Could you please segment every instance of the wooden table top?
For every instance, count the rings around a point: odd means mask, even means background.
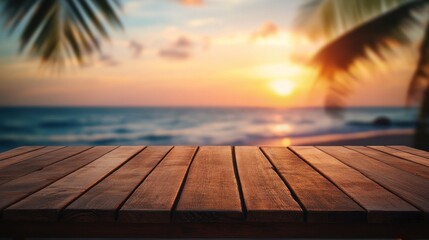
[[[326,146],[322,147],[304,146],[289,147],[225,146],[73,146],[32,146],[17,148],[0,154],[0,207],[1,213],[0,230],[13,235],[13,229],[31,225],[38,226],[56,223],[62,227],[104,223],[104,226],[158,226],[160,232],[170,226],[183,233],[185,226],[202,229],[216,226],[217,231],[223,232],[222,227],[262,226],[269,232],[269,224],[274,229],[287,226],[361,226],[401,226],[405,224],[416,231],[416,226],[423,236],[429,233],[429,153],[404,146]],[[237,236],[233,235],[211,235],[209,236]]]

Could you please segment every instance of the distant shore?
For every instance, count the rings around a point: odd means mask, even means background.
[[[255,141],[249,145],[270,146],[279,146],[302,145],[401,145],[412,146],[413,142],[413,137],[414,131],[409,129],[404,130],[390,130],[372,131],[356,133],[340,134],[334,134],[317,136],[297,138],[278,138]]]

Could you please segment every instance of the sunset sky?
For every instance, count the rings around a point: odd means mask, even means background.
[[[306,61],[323,45],[323,41],[313,42],[291,26],[302,0],[275,0],[271,1],[257,0],[123,0],[122,20],[125,30],[112,32],[111,41],[103,44],[103,51],[82,67],[69,68],[58,74],[42,69],[37,59],[30,59],[25,55],[18,55],[17,35],[9,36],[3,27],[0,32],[0,106],[18,105],[103,106],[237,106],[284,107],[317,106],[323,104],[323,88],[319,87],[310,91],[316,75],[313,68],[306,66]],[[410,76],[412,63],[403,65],[402,59],[392,60],[390,67],[383,67],[360,76],[362,84],[356,86],[356,92],[348,98],[349,105],[403,105],[407,80]]]

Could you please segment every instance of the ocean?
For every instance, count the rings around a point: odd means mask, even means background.
[[[410,129],[414,128],[417,112],[415,108],[382,107],[374,108],[350,108],[344,111],[341,117],[333,117],[325,112],[323,108],[301,108],[285,109],[263,108],[190,108],[128,107],[2,107],[0,111],[0,151],[24,145],[246,145],[262,140],[284,137],[296,138],[318,136],[332,134],[342,134],[391,129]],[[387,126],[378,125],[373,123],[375,119],[382,116],[387,117],[391,123]]]

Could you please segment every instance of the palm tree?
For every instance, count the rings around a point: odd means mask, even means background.
[[[388,62],[385,53],[399,45],[408,47],[412,47],[412,43],[416,41],[414,36],[417,28],[424,33],[418,50],[419,58],[413,75],[409,82],[407,101],[408,105],[420,103],[419,117],[416,125],[415,146],[421,148],[428,147],[429,138],[429,48],[428,0],[311,0],[303,7],[297,20],[298,26],[303,27],[309,36],[314,38],[323,37],[332,39],[318,51],[310,62],[319,68],[319,75],[318,79],[322,79],[328,86],[328,93],[326,99],[326,105],[330,108],[339,109],[344,104],[343,99],[350,91],[350,84],[356,77],[353,67],[356,63],[374,62],[374,55],[379,57],[375,60]]]
[[[51,67],[60,67],[69,62],[83,64],[86,57],[90,56],[95,51],[100,51],[100,39],[109,39],[109,34],[107,28],[108,25],[117,28],[122,28],[122,24],[118,16],[118,11],[120,4],[118,0],[10,0],[1,0],[0,5],[2,12],[1,12],[6,28],[12,33],[16,31],[20,32],[19,40],[20,48],[20,52],[25,52],[34,57],[39,58],[41,62]]]

